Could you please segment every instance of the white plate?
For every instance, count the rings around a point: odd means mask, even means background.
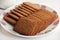
[[[8,23],[4,20],[3,19],[4,15],[12,9],[14,9],[16,6],[17,5],[13,6],[5,10],[0,16],[1,16],[0,19],[0,23],[3,28],[8,32],[14,35],[21,37],[25,37],[29,38],[34,37],[42,37],[50,34],[48,33],[51,32],[54,28],[55,30],[55,28],[59,22],[59,19],[58,18],[50,25],[44,30],[36,35],[34,36],[27,36],[19,34],[14,31],[13,30],[13,26]],[[47,10],[48,10],[57,14],[56,11],[46,6],[47,5],[40,4],[41,6],[42,7]]]

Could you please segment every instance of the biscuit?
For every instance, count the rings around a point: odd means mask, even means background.
[[[5,20],[9,23],[13,25],[17,22],[13,19],[7,16],[5,16],[4,19]]]
[[[21,4],[21,5],[30,10],[33,12],[37,11],[36,10],[30,7],[23,4]]]
[[[23,4],[28,6],[36,10],[40,10],[40,6],[32,4],[33,3],[27,2],[23,2]]]

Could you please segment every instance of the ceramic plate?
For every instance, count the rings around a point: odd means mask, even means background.
[[[0,21],[1,27],[2,27],[8,32],[14,35],[21,37],[28,37],[26,38],[35,37],[40,37],[44,36],[49,35],[49,31],[50,33],[54,28],[55,30],[55,28],[59,22],[59,19],[58,18],[51,24],[44,30],[34,36],[28,36],[22,35],[18,33],[17,34],[14,30],[13,32],[13,26],[8,23],[3,19],[4,15],[6,15],[6,13],[10,11],[10,10],[15,8],[17,5],[16,5],[14,6],[13,6],[7,9],[2,13],[1,13],[0,17]],[[39,5],[45,9],[55,13],[56,15],[57,13],[57,12],[46,5],[40,4],[38,2]]]

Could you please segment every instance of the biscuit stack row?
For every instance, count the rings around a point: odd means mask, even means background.
[[[8,13],[7,14],[4,18],[6,21],[12,24],[15,24],[19,18],[24,17],[26,17],[31,14],[39,10],[40,9],[39,6],[35,5],[31,4],[33,3],[28,2],[24,2],[24,3],[18,6],[14,9],[12,10]]]
[[[6,14],[8,15],[4,16],[4,20],[5,20],[11,24],[15,25],[14,26],[14,29],[13,30],[19,33],[19,34],[33,36],[31,35],[35,35],[40,32],[47,28],[49,24],[50,25],[55,19],[57,19],[58,16],[56,14],[45,9],[44,9],[38,5],[30,3],[31,2],[24,2],[24,3],[16,7],[16,8],[12,10],[8,13]]]

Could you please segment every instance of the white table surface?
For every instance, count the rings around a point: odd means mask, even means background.
[[[23,38],[15,36],[11,34],[6,31],[1,27],[0,28],[0,40],[60,40],[60,22],[57,27],[56,27],[54,32],[50,35],[45,37],[39,38]],[[41,1],[37,0],[35,0],[31,2],[37,1],[35,2],[38,2],[43,3],[49,5],[49,6],[57,11],[60,18],[60,8],[59,10],[60,6],[60,0],[39,0]],[[17,2],[19,2],[24,1],[22,0],[17,0]],[[29,1],[31,0],[23,0],[25,1]],[[3,10],[0,10],[0,14],[2,11]]]

